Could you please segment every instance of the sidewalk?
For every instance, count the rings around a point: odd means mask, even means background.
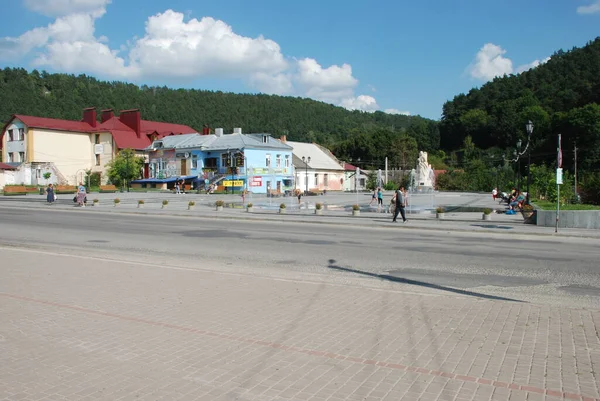
[[[211,218],[279,221],[299,223],[334,224],[395,229],[414,229],[493,233],[504,235],[525,235],[548,236],[559,238],[600,238],[600,230],[559,228],[559,232],[555,233],[553,227],[545,227],[524,224],[522,215],[491,214],[491,221],[482,221],[482,212],[445,213],[445,219],[439,220],[432,212],[407,214],[408,223],[392,223],[390,213],[376,213],[376,207],[368,208],[368,204],[361,204],[361,216],[353,217],[349,205],[332,204],[319,216],[315,215],[314,204],[310,205],[311,209],[297,209],[296,198],[282,198],[270,200],[261,199],[259,205],[255,204],[254,211],[248,214],[239,201],[239,196],[219,197],[229,203],[234,203],[235,208],[225,207],[223,211],[217,213],[214,206],[215,197],[192,195],[166,197],[162,194],[147,196],[143,208],[137,208],[137,198],[144,199],[138,194],[120,194],[90,194],[87,207],[83,209],[75,207],[71,200],[63,198],[56,204],[49,206],[40,198],[30,197],[11,197],[7,199],[0,198],[0,207],[29,208],[33,207],[51,210],[64,210],[115,213],[127,213],[145,215],[164,215]],[[278,213],[278,204],[283,203],[290,204],[283,215]],[[191,200],[197,201],[194,210],[187,210],[187,203]],[[112,202],[115,197],[119,197],[123,202],[116,208]],[[169,199],[169,205],[163,210],[161,203],[163,199]],[[95,198],[101,199],[97,206],[92,206],[91,200]],[[487,207],[490,202],[481,204]]]
[[[600,363],[600,344],[596,330],[600,317],[600,312],[477,299],[443,293],[436,295],[419,295],[397,291],[393,283],[383,281],[380,289],[233,274],[104,260],[84,263],[76,257],[46,254],[42,265],[39,261],[40,255],[25,251],[3,250],[3,279],[0,283],[0,313],[7,323],[0,332],[0,400],[189,400],[218,401],[233,400],[282,401],[286,400],[441,401],[600,400],[596,370]]]

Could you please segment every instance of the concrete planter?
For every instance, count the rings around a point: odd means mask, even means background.
[[[286,209],[284,208],[279,208],[279,214],[286,214]]]
[[[223,206],[216,206],[216,211],[219,212],[223,211]]]
[[[188,205],[188,210],[193,211],[195,209],[195,205]]]
[[[144,208],[144,204],[138,204],[138,206],[137,207],[141,209]]]
[[[248,213],[252,213],[253,211],[253,207],[247,207],[246,209]]]
[[[352,216],[360,216],[360,210],[353,210],[352,212]]]
[[[482,219],[485,221],[490,221],[491,219],[491,214],[484,214],[486,213],[482,214]]]
[[[119,207],[120,205],[120,203],[114,203],[114,207]]]
[[[561,210],[559,217],[559,228],[573,228],[596,229],[600,229],[600,210]],[[554,227],[556,223],[556,211],[552,210],[543,210],[537,209],[535,215],[531,217],[536,217],[536,224],[539,226]]]
[[[436,218],[439,219],[444,219],[445,217],[445,213],[436,213]]]
[[[323,215],[323,210],[321,209],[315,209],[315,214],[318,215]]]
[[[167,205],[162,205],[161,209],[166,209],[167,207]]]

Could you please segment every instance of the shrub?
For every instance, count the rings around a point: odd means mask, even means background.
[[[253,206],[253,204],[252,203],[248,203],[247,206],[248,208],[252,208]]]
[[[384,189],[390,191],[388,190],[393,190],[397,189],[398,185],[394,182],[392,181],[388,181],[388,183],[384,184]]]
[[[43,174],[44,179],[49,180],[52,175],[52,173],[48,172],[47,172]]]
[[[122,201],[118,198],[115,198],[114,201],[115,204],[118,204]]]
[[[436,208],[436,213],[444,213],[445,211],[444,207],[440,206]]]
[[[281,208],[279,209],[285,209],[286,208],[286,204],[285,203],[281,203],[279,207]]]
[[[354,204],[352,207],[353,210],[356,211],[360,210],[360,206],[358,204]]]
[[[138,200],[138,204],[142,205],[146,203],[145,202],[144,200]]]
[[[195,201],[189,201],[188,206],[195,206]]]
[[[224,201],[222,200],[218,200],[215,202],[215,206],[220,207],[224,206]]]
[[[323,206],[321,203],[316,203],[315,206],[316,210],[321,210]]]
[[[492,209],[486,208],[483,210],[483,214],[488,215],[490,215],[492,211],[490,210]]]
[[[98,199],[94,199],[93,202],[94,203],[99,203],[99,200]]]
[[[162,203],[162,205],[166,206],[167,204],[168,206],[169,201],[167,200],[163,200]]]

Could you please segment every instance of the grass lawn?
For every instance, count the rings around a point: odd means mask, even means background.
[[[580,204],[570,204],[562,205],[561,203],[560,208],[562,210],[600,210],[600,205]],[[547,201],[541,201],[532,201],[533,204],[543,210],[556,210],[556,203]]]

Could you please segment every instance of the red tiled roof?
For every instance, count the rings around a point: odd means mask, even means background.
[[[16,117],[29,127],[72,132],[90,133],[95,132],[110,132],[115,140],[118,148],[122,149],[126,148],[141,149],[148,147],[151,143],[149,135],[156,132],[158,138],[173,134],[174,135],[196,133],[197,131],[187,125],[141,120],[140,125],[140,130],[141,134],[139,138],[134,130],[122,122],[118,117],[114,117],[94,127],[85,122],[21,115],[14,115],[8,123],[9,124]]]
[[[0,162],[0,170],[14,170],[15,168],[7,164]]]
[[[93,128],[88,123],[80,121],[65,120],[59,119],[40,117],[21,115],[13,115],[29,127],[40,128],[73,132],[90,132]]]
[[[349,171],[354,171],[356,170],[356,166],[354,166],[348,163],[344,162],[344,170]]]

